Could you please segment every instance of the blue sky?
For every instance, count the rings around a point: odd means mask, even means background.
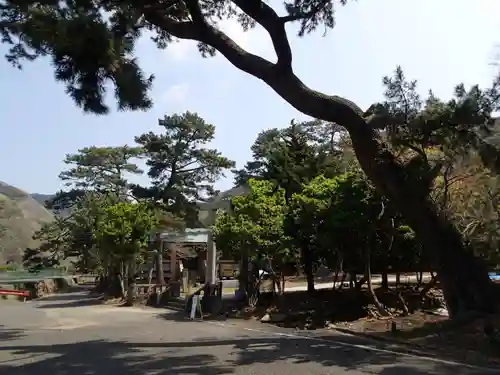
[[[250,157],[250,147],[259,131],[271,127],[284,127],[293,119],[305,118],[280,98],[260,81],[237,70],[221,57],[206,60],[198,56],[193,43],[185,41],[170,46],[167,50],[159,51],[145,38],[138,47],[138,55],[144,69],[156,76],[153,94],[156,106],[147,113],[115,113],[102,117],[84,115],[64,93],[64,87],[55,83],[49,63],[42,60],[25,65],[24,71],[18,71],[0,60],[0,124],[2,137],[0,141],[0,180],[30,192],[53,193],[62,186],[57,174],[64,168],[62,160],[66,154],[86,146],[132,144],[134,136],[157,128],[157,119],[163,115],[187,110],[195,111],[218,128],[213,146],[242,166]],[[365,108],[382,97],[381,77],[393,71],[399,63],[408,77],[418,79],[420,90],[424,93],[431,88],[442,98],[449,97],[456,83],[488,85],[495,71],[491,64],[500,49],[495,47],[500,44],[500,0],[418,0],[359,0],[337,11],[337,26],[324,38],[320,32],[301,39],[295,37],[291,26],[291,42],[294,53],[294,68],[298,76],[311,87],[329,94],[343,95]],[[260,28],[244,34],[234,22],[224,22],[222,28],[246,49],[272,59],[274,55],[267,35]],[[220,190],[231,187],[233,178],[230,174],[216,185]],[[147,183],[146,177],[140,177],[137,182]]]

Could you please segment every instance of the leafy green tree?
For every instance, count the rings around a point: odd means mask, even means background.
[[[444,180],[445,199],[451,173],[465,160],[475,153],[479,154],[484,165],[494,170],[498,159],[498,148],[487,141],[494,130],[495,122],[491,115],[499,106],[500,77],[495,80],[491,88],[484,90],[475,85],[468,90],[462,85],[456,86],[454,98],[446,102],[438,99],[431,92],[425,100],[416,93],[416,81],[410,82],[405,78],[402,71],[399,67],[392,77],[384,77],[386,102],[371,108],[372,112],[391,120],[381,122],[379,127],[388,139],[404,170],[401,176],[407,184],[412,186],[415,194],[413,202],[420,202],[437,214],[437,221],[429,215],[425,221],[415,222],[418,218],[410,215],[420,211],[411,205],[396,204],[406,221],[415,231],[416,237],[431,257],[441,280],[448,308],[452,315],[471,309],[473,305],[477,306],[481,305],[480,310],[489,311],[496,309],[496,303],[489,303],[485,297],[493,293],[492,286],[487,274],[487,268],[484,260],[474,256],[474,251],[457,230],[450,218],[441,211],[442,199],[435,206],[436,196],[432,190],[436,183],[436,178]],[[436,228],[440,228],[441,238],[434,238],[434,245],[429,242]],[[437,242],[447,238],[448,242],[443,244],[441,249],[434,249]],[[417,229],[426,224],[432,232],[424,232]],[[470,288],[473,283],[482,293],[473,293]],[[447,266],[454,263],[454,270]]]
[[[24,256],[24,264],[40,264],[45,265],[50,263],[57,264],[63,259],[71,261],[78,271],[85,273],[90,272],[97,272],[101,274],[105,271],[94,236],[98,227],[97,218],[105,207],[115,202],[110,196],[93,192],[87,192],[81,191],[81,195],[71,204],[72,208],[71,212],[64,216],[56,216],[54,221],[44,225],[33,237],[41,243],[38,249],[26,249]]]
[[[290,208],[290,215],[286,225],[292,225],[295,232],[294,240],[298,242],[297,246],[302,249],[303,257],[310,258],[304,261],[304,266],[324,264],[333,269],[342,263],[344,268],[354,274],[357,270],[362,269],[364,262],[359,252],[374,245],[372,240],[377,222],[377,215],[380,210],[380,201],[370,187],[359,173],[346,173],[332,178],[319,176],[304,186],[302,192],[294,194]],[[310,270],[305,273],[308,278],[308,290],[314,290],[313,272]]]
[[[360,165],[380,193],[388,197],[402,214],[428,253],[433,254],[451,317],[470,310],[489,311],[496,310],[493,286],[484,267],[463,242],[460,234],[447,219],[440,215],[434,204],[430,201],[424,184],[415,183],[422,171],[420,158],[408,165],[401,163],[376,129],[401,125],[401,118],[386,111],[380,106],[373,106],[366,112],[350,100],[334,95],[325,95],[306,86],[295,73],[292,65],[293,55],[286,28],[287,24],[295,23],[299,37],[321,28],[331,29],[334,25],[334,12],[337,4],[346,4],[348,0],[289,0],[284,3],[285,14],[280,16],[273,6],[262,0],[237,0],[205,1],[196,0],[152,2],[115,2],[108,0],[93,2],[79,0],[40,4],[34,1],[26,1],[21,7],[17,2],[6,0],[0,8],[0,30],[3,42],[11,46],[6,58],[16,66],[40,56],[49,56],[55,69],[56,79],[65,84],[67,92],[84,111],[100,114],[110,111],[104,100],[107,87],[112,87],[119,109],[144,110],[152,106],[148,93],[153,79],[140,70],[134,55],[135,43],[144,29],[153,33],[152,38],[159,48],[164,48],[175,38],[197,40],[200,52],[207,57],[219,52],[236,68],[261,80],[292,106],[306,115],[340,125],[348,131]],[[498,108],[497,90],[500,77],[492,88],[479,97],[477,87],[470,91],[458,90],[458,100],[453,101],[446,112],[429,116],[428,120],[445,127],[455,124],[472,124],[488,128],[491,124],[491,113]],[[246,31],[258,23],[266,30],[272,41],[276,55],[276,63],[245,51],[221,30],[218,21],[235,17]]]
[[[216,180],[222,176],[225,170],[234,167],[234,162],[226,158],[217,150],[205,147],[214,139],[215,126],[207,123],[196,113],[187,112],[179,115],[166,116],[159,120],[159,125],[165,133],[157,134],[150,132],[136,137],[136,142],[143,148],[146,159],[146,163],[149,168],[148,175],[152,181],[152,186],[146,188],[138,186],[134,186],[134,194],[139,198],[148,198],[161,203],[165,210],[177,216],[184,217],[191,226],[197,219],[196,202],[207,198],[213,195],[213,186]]]
[[[129,303],[133,303],[136,266],[143,261],[144,251],[147,247],[150,236],[158,221],[157,216],[150,204],[144,202],[134,203],[120,202],[104,208],[98,218],[98,224],[94,237],[101,251],[109,264],[120,265],[128,275],[128,288],[127,297]],[[124,295],[125,290],[123,288],[120,294]]]
[[[308,249],[314,265],[324,264],[331,269],[348,272],[355,281],[357,274],[364,274],[363,282],[370,283],[372,267],[387,280],[387,273],[390,268],[395,272],[406,272],[417,269],[417,266],[423,265],[427,266],[426,260],[422,259],[418,248],[405,239],[405,233],[412,230],[404,230],[399,216],[391,208],[389,203],[384,200],[368,182],[361,172],[349,172],[330,178],[319,176],[304,186],[302,192],[293,195],[287,226],[292,224],[295,231],[293,240],[297,242],[297,248]],[[312,285],[312,280],[307,281]],[[384,286],[388,287],[386,281]]]
[[[106,208],[114,204],[118,203],[118,199],[113,195],[103,194],[97,192],[89,191],[77,200],[72,210],[71,214],[66,220],[65,225],[70,234],[70,242],[66,251],[66,257],[76,260],[75,267],[83,272],[87,272],[91,271],[103,276],[110,285],[115,281],[112,280],[115,275],[121,274],[119,266],[111,262],[105,249],[101,247],[97,240],[97,236],[100,226],[100,218]]]
[[[247,284],[248,278],[247,271],[249,267],[249,260],[261,266],[265,263],[271,264],[270,270],[276,278],[279,286],[279,290],[283,292],[284,280],[281,273],[284,262],[293,259],[293,254],[288,245],[288,240],[284,232],[284,218],[287,210],[283,188],[277,190],[270,181],[249,179],[250,191],[248,195],[233,198],[233,209],[229,212],[219,212],[213,229],[215,238],[218,248],[230,254],[237,259],[242,260],[240,272],[241,277],[240,282],[243,289],[246,285],[252,292],[258,292],[258,287]]]
[[[384,208],[382,200],[376,193],[372,186],[367,183],[364,176],[358,173],[347,173],[330,180],[319,177],[303,190],[303,194],[309,197],[309,202],[318,206],[318,240],[323,250],[327,249],[336,253],[343,260],[345,267],[355,274],[357,270],[361,269],[368,283],[368,288],[374,303],[380,313],[387,315],[386,311],[375,295],[371,281],[371,263],[373,256],[372,250],[377,248],[379,224]]]
[[[260,133],[252,147],[253,160],[247,163],[244,169],[236,172],[236,183],[242,183],[250,177],[272,181],[276,188],[284,189],[286,202],[290,202],[292,195],[300,192],[303,186],[319,175],[334,176],[340,172],[342,150],[339,146],[338,141],[339,130],[337,125],[318,121],[312,121],[297,123],[292,122],[286,129],[271,129]],[[311,252],[312,248],[297,238],[289,244],[298,245],[297,250],[301,255],[300,261],[308,280],[308,288],[311,292],[314,288],[314,278],[315,258]],[[293,238],[299,233],[293,225],[294,220],[287,220],[287,235]]]
[[[110,247],[111,252],[109,256],[118,258],[121,261],[129,261],[136,258],[139,251],[146,246],[152,231],[157,223],[157,217],[149,204],[143,203],[132,203],[120,202],[104,208],[98,218],[98,227],[94,235],[100,244],[104,244]]]

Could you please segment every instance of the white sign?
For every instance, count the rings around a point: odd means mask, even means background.
[[[196,310],[199,310],[201,318],[202,316],[200,300],[200,296],[198,295],[193,295],[192,298],[192,302],[190,315],[190,319],[193,320],[194,320],[196,314]]]

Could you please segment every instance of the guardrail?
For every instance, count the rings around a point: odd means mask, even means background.
[[[52,278],[67,277],[71,277],[72,275],[65,271],[55,269],[57,270],[43,270],[38,272],[20,271],[8,271],[0,272],[0,281],[4,283],[20,281],[25,280],[38,280]]]
[[[0,272],[0,279],[17,279],[22,278],[45,277],[60,277],[71,276],[68,272],[64,270],[52,269],[54,270],[43,270],[36,272],[30,272],[26,270],[18,271],[6,271]]]

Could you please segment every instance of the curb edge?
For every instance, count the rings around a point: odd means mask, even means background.
[[[346,328],[340,327],[336,327],[330,329],[330,330],[358,337],[363,338],[382,343],[397,345],[399,346],[398,351],[413,355],[447,359],[455,361],[460,359],[449,356],[443,357],[443,353],[440,353],[438,348],[426,345],[411,343],[392,338],[383,337],[363,332],[356,331]],[[468,363],[460,361],[460,363],[468,366],[486,368],[491,371],[500,371],[500,364],[484,363]]]

